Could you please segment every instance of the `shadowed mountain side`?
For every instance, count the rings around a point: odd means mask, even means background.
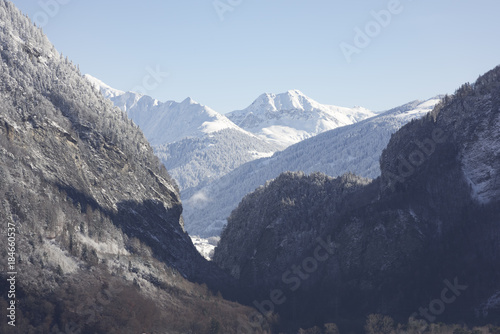
[[[474,84],[465,84],[452,96],[447,96],[426,116],[404,126],[392,136],[380,159],[381,176],[370,183],[349,173],[335,180],[321,174],[286,173],[245,197],[230,217],[214,256],[214,261],[245,285],[255,289],[254,301],[265,314],[271,308],[280,314],[284,332],[330,322],[336,322],[342,330],[360,332],[367,315],[373,313],[387,314],[402,324],[420,319],[425,324],[436,322],[477,324],[492,323],[498,325],[500,317],[500,270],[498,266],[500,257],[500,66],[479,78]],[[287,300],[279,304],[269,302],[273,289],[281,289]]]
[[[102,207],[92,198],[74,188],[57,184],[56,187],[61,191],[66,194],[75,206],[81,208],[82,213],[88,212],[90,207],[92,211],[97,210],[110,219],[116,227],[120,230],[130,239],[137,239],[151,250],[154,257],[160,261],[177,270],[192,282],[205,283],[214,291],[220,291],[225,296],[234,298],[236,294],[236,281],[225,273],[212,262],[206,261],[195,249],[189,236],[178,225],[171,222],[179,220],[182,210],[180,202],[170,208],[166,208],[161,201],[150,199],[141,203],[134,201],[125,201],[117,203],[117,212]],[[132,247],[129,251],[133,253],[139,251]],[[190,249],[189,253],[185,249]]]

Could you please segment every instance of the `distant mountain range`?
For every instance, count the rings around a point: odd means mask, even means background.
[[[223,115],[206,106],[200,104],[189,98],[179,103],[174,101],[161,102],[149,96],[133,92],[125,92],[114,89],[95,78],[89,75],[84,76],[99,89],[103,95],[112,101],[114,105],[127,112],[130,118],[139,126],[146,136],[151,144],[155,146],[177,142],[186,138],[201,138],[209,134],[226,129],[230,129],[235,130],[250,136],[251,134],[243,130]]]
[[[188,98],[179,103],[173,101],[161,102],[148,96],[132,92],[123,92],[112,88],[90,75],[86,75],[87,79],[118,107],[127,113],[130,118],[140,127],[152,145],[156,153],[179,185],[181,191],[205,184],[219,178],[243,163],[259,158],[272,155],[279,147],[259,138],[253,134],[240,128],[225,116]]]
[[[285,171],[323,172],[331,176],[338,176],[349,171],[374,179],[380,172],[378,162],[381,152],[389,141],[391,134],[411,120],[425,115],[439,102],[440,96],[424,101],[414,101],[385,112],[374,112],[361,107],[347,108],[320,104],[297,90],[293,90],[280,94],[262,94],[248,108],[223,115],[188,98],[180,103],[172,101],[162,102],[141,94],[116,90],[87,74],[87,79],[118,107],[127,112],[129,116],[144,132],[160,159],[180,186],[187,232],[205,237],[219,235],[230,213],[245,195]]]
[[[183,193],[184,216],[187,230],[191,233],[204,236],[219,235],[223,227],[226,223],[226,219],[246,194],[286,171],[322,172],[330,176],[338,176],[348,172],[353,172],[363,177],[374,178],[380,175],[379,158],[394,132],[413,119],[419,118],[430,112],[440,100],[440,96],[424,101],[415,101],[393,109],[368,119],[323,133],[298,143],[270,157],[252,161],[242,165],[218,180],[202,187],[193,188]]]
[[[133,92],[126,92],[115,89],[89,74],[85,76],[104,96],[112,101],[114,105],[127,112],[128,116],[140,127],[152,145],[156,153],[179,185],[182,194],[210,184],[243,164],[257,159],[271,156],[276,152],[305,139],[335,128],[352,124],[377,114],[361,107],[347,108],[320,104],[297,90],[291,90],[282,94],[264,94],[259,97],[245,110],[231,112],[225,116],[188,98],[180,103],[173,101],[161,102],[151,97]]]

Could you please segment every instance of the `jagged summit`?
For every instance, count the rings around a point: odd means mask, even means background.
[[[174,143],[187,138],[199,138],[205,135],[226,129],[232,129],[238,131],[245,132],[226,117],[207,106],[203,105],[188,97],[181,102],[171,101],[161,102],[149,96],[140,94],[133,92],[124,92],[113,88],[101,81],[89,75],[84,75],[87,79],[118,107],[127,112],[129,117],[140,127],[152,145],[164,145],[170,143]]]
[[[172,101],[164,103],[159,103],[146,110],[141,108],[129,109],[129,116],[139,125],[153,145],[159,145],[167,143],[173,143],[186,138],[198,138],[210,133],[216,132],[225,129],[232,129],[238,131],[243,131],[227,118],[208,107],[200,104],[189,98],[179,103]]]
[[[204,106],[200,104],[195,101],[190,97],[188,97],[182,101],[181,104],[185,105],[198,104],[202,106]]]
[[[308,111],[327,110],[334,111],[351,109],[362,110],[369,112],[368,109],[360,107],[346,108],[330,105],[322,104],[307,96],[299,90],[293,89],[286,92],[278,94],[270,93],[263,93],[248,107],[241,111],[234,111],[230,114],[238,114],[244,111],[246,113],[255,113],[260,114],[271,111],[286,111],[299,110]]]
[[[246,109],[249,112],[281,111],[299,109],[297,110],[312,111],[316,107],[320,107],[319,103],[309,98],[299,90],[290,90],[285,93],[277,94],[265,93],[261,95],[252,103],[250,107]]]

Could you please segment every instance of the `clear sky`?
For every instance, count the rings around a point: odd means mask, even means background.
[[[255,0],[12,0],[14,4],[40,25],[59,51],[80,65],[81,73],[89,73],[117,89],[130,90],[140,87],[156,99],[181,101],[188,96],[222,113],[245,108],[263,92],[279,93],[296,88],[321,103],[348,107],[359,105],[379,112],[416,99],[426,99],[442,93],[451,93],[463,83],[474,81],[479,75],[500,64],[500,1],[494,0]],[[148,73],[156,69],[161,72],[155,78]],[[372,11],[379,13],[378,22]]]

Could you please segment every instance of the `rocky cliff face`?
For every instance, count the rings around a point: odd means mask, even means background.
[[[462,86],[454,96],[445,98],[428,116],[410,123],[393,135],[380,160],[382,176],[370,182],[350,175],[334,180],[318,175],[286,174],[246,197],[232,214],[215,253],[215,261],[244,284],[258,291],[281,291],[285,297],[263,293],[251,297],[264,313],[271,309],[280,313],[282,319],[298,326],[333,321],[342,326],[352,328],[369,313],[383,313],[405,322],[411,317],[431,321],[466,321],[471,322],[498,321],[500,306],[498,299],[500,271],[498,267],[500,251],[500,177],[500,68],[496,68],[478,79],[475,84]],[[450,284],[455,287],[456,297],[442,309],[431,308],[435,313],[424,314],[429,304]]]
[[[0,0],[0,218],[5,236],[8,227],[15,229],[14,264],[8,264],[7,237],[0,238],[2,291],[6,282],[4,275],[9,271],[16,271],[18,331],[23,332],[53,332],[70,325],[83,332],[127,333],[148,331],[177,332],[201,332],[212,325],[236,333],[237,318],[247,312],[243,307],[212,297],[207,289],[188,282],[205,280],[214,289],[229,283],[226,277],[198,254],[183,228],[178,188],[165,169],[159,162],[142,133],[120,110],[107,101],[81,75],[73,64],[58,53],[39,29],[35,28],[10,2]],[[210,311],[212,303],[221,304],[220,312]],[[3,298],[0,302],[3,310],[6,302]]]

